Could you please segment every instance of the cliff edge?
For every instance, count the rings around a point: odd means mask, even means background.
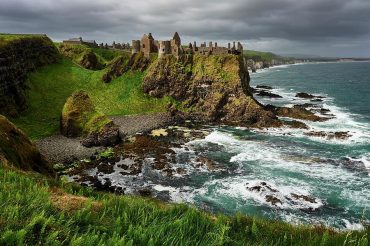
[[[0,34],[0,114],[15,117],[23,110],[26,108],[26,93],[25,91],[27,87],[26,82],[28,73],[39,67],[56,62],[59,55],[58,51],[51,40],[45,35],[20,35]]]
[[[200,55],[186,55],[178,59],[171,55],[166,55],[150,64],[143,82],[143,88],[145,93],[158,98],[166,96],[170,96],[182,103],[182,108],[191,115],[195,116],[199,119],[210,122],[257,127],[264,127],[281,126],[282,124],[277,118],[274,113],[266,109],[254,99],[250,91],[249,83],[250,79],[245,59],[241,56],[233,55],[212,55],[208,56]]]

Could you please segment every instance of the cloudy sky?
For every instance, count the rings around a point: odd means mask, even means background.
[[[229,41],[236,40],[241,41],[247,49],[270,51],[280,54],[309,54],[325,56],[345,56],[370,57],[370,0],[100,0],[0,0],[0,32],[11,33],[45,33],[55,40],[62,40],[68,38],[81,36],[87,39],[95,39],[99,42],[122,42],[140,38],[143,33],[152,32],[155,39],[168,39],[174,31],[178,31],[184,42],[195,41],[217,41],[225,44]]]

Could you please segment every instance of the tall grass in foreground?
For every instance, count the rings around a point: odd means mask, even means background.
[[[39,175],[31,173],[22,173],[0,167],[0,245],[147,245],[358,245],[365,246],[369,245],[370,228],[363,232],[346,232],[340,233],[323,228],[311,228],[303,226],[294,226],[280,222],[247,217],[240,215],[232,217],[220,216],[213,216],[209,214],[184,205],[166,205],[158,201],[130,196],[117,196],[112,194],[100,193],[78,186],[62,184],[58,181],[48,180]]]

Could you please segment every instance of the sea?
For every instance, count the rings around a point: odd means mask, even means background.
[[[183,170],[187,175],[178,174],[168,177],[153,169],[150,164],[151,158],[144,166],[142,173],[135,177],[121,174],[126,171],[116,165],[112,174],[98,176],[102,180],[109,178],[114,186],[128,187],[124,192],[130,194],[129,186],[148,187],[154,191],[157,198],[167,196],[166,200],[177,203],[186,203],[206,211],[231,215],[239,214],[268,219],[279,220],[298,225],[322,225],[342,230],[361,230],[370,223],[370,62],[340,62],[336,63],[311,63],[277,66],[251,74],[251,86],[263,85],[272,87],[271,92],[282,96],[282,98],[255,97],[260,103],[291,107],[298,104],[312,104],[310,108],[319,109],[316,113],[330,115],[331,119],[323,122],[303,121],[310,129],[294,129],[290,127],[262,129],[250,129],[241,127],[221,126],[202,126],[201,131],[207,131],[206,136],[172,148],[174,154],[173,165],[176,170]],[[311,131],[327,134],[344,131],[349,138],[341,139],[306,135]],[[319,101],[295,97],[300,91],[322,97]],[[208,163],[212,163],[211,167],[203,168],[198,165],[200,155]],[[98,175],[96,167],[90,171],[90,175]]]
[[[328,226],[343,230],[361,230],[370,223],[370,62],[338,62],[334,63],[311,63],[277,66],[251,74],[251,86],[264,85],[273,87],[272,92],[283,96],[275,99],[256,97],[261,103],[282,106],[292,106],[296,104],[312,103],[319,107],[327,109],[334,117],[326,122],[317,122],[303,121],[311,128],[306,130],[287,128],[265,129],[254,130],[238,127],[222,126],[210,128],[211,133],[204,139],[192,141],[186,144],[188,148],[176,148],[177,164],[185,166],[200,154],[233,171],[219,173],[195,170],[186,181],[167,185],[156,184],[153,189],[169,191],[173,201],[189,203],[203,209],[210,210],[215,213],[240,214],[271,219],[276,219],[295,224],[320,225]],[[310,131],[335,132],[347,132],[350,136],[346,139],[339,139],[304,135]],[[297,92],[304,92],[324,97],[320,103],[295,97]]]

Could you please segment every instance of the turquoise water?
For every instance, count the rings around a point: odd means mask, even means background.
[[[268,99],[258,98],[261,102],[279,105],[291,105],[310,102],[293,97],[298,92],[306,92],[326,96],[323,102],[317,102],[318,106],[329,109],[335,118],[326,122],[315,123],[306,122],[313,131],[348,131],[351,137],[345,140],[330,140],[318,137],[309,137],[303,134],[308,130],[279,129],[258,130],[230,127],[211,128],[211,134],[204,139],[188,143],[186,148],[177,148],[177,164],[185,166],[199,155],[206,156],[224,169],[218,172],[196,171],[185,181],[154,187],[160,190],[169,190],[174,201],[184,201],[212,211],[233,214],[237,212],[269,218],[279,219],[293,223],[322,224],[342,229],[361,229],[363,225],[370,223],[370,69],[370,63],[336,63],[306,64],[276,67],[253,74],[251,85],[265,84],[274,87],[273,92],[282,95],[283,99]]]
[[[147,188],[153,191],[152,195],[160,199],[193,204],[199,208],[218,213],[233,214],[237,213],[281,220],[296,224],[321,224],[341,229],[362,229],[365,224],[370,224],[370,63],[357,63],[336,63],[306,64],[275,67],[252,74],[252,85],[268,85],[273,87],[273,93],[280,94],[284,98],[274,99],[256,98],[263,103],[268,104],[291,106],[295,104],[312,103],[329,110],[335,117],[325,122],[305,122],[310,128],[309,130],[282,128],[261,130],[222,126],[204,126],[201,130],[209,133],[204,139],[194,140],[183,145],[174,147],[168,157],[170,168],[183,171],[170,176],[152,168],[153,158],[144,158],[142,173],[136,176],[121,174],[126,171],[116,164],[130,165],[136,161],[124,159],[116,163],[113,173],[102,174],[95,168],[89,171],[89,175],[95,175],[101,180],[110,179],[113,185],[123,187],[126,194],[134,193],[138,189]],[[308,131],[345,131],[351,136],[347,139],[339,140],[305,136]],[[296,92],[306,92],[326,97],[321,102],[313,102],[295,97]]]

